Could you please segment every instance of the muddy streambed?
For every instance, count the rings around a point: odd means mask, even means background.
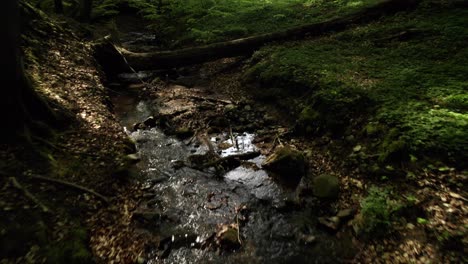
[[[146,213],[145,228],[160,239],[160,244],[148,250],[149,258],[146,263],[237,263],[241,261],[248,263],[337,263],[354,256],[350,236],[341,238],[317,228],[317,217],[314,208],[302,208],[293,202],[295,194],[293,190],[285,188],[275,182],[260,166],[265,158],[261,155],[252,155],[252,159],[243,161],[225,171],[210,167],[199,169],[189,165],[195,157],[202,157],[209,151],[209,145],[214,146],[218,155],[222,157],[257,152],[257,147],[251,143],[256,135],[239,131],[209,135],[210,144],[204,144],[193,137],[183,141],[164,134],[158,127],[134,130],[132,125],[158,113],[157,106],[133,96],[120,93],[112,98],[116,113],[120,119],[123,127],[135,142],[141,161],[136,165],[139,173],[139,180],[144,182],[145,200],[141,202],[140,210]],[[227,148],[217,148],[227,144]],[[238,144],[232,144],[232,139]]]

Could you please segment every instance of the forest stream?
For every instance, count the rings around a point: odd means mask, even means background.
[[[156,263],[162,259],[164,263],[238,263],[242,261],[249,263],[337,263],[353,257],[355,250],[349,234],[339,238],[317,227],[317,215],[312,208],[306,209],[294,205],[295,190],[273,180],[262,167],[265,157],[254,144],[256,135],[245,131],[224,132],[208,134],[206,138],[209,142],[193,136],[183,140],[165,134],[161,128],[137,124],[155,123],[156,117],[169,110],[160,103],[164,98],[153,100],[145,99],[132,92],[131,86],[139,83],[149,75],[144,72],[119,75],[124,81],[113,98],[114,110],[127,134],[136,142],[137,152],[141,161],[136,165],[140,181],[144,182],[145,201],[141,201],[139,211],[145,220],[144,229],[160,237],[160,246],[150,249],[149,255],[153,257],[147,263]],[[220,170],[214,165],[201,168],[198,163],[210,156],[214,155],[229,162],[229,157],[247,157],[238,163],[228,164],[228,169]],[[194,89],[178,84],[172,84],[164,89],[177,91]],[[131,33],[145,42],[151,38],[143,34]],[[199,73],[195,72],[187,78],[195,79],[200,78]],[[133,40],[131,44],[139,44],[138,40]]]
[[[0,263],[133,263],[137,264],[232,263],[468,263],[468,162],[468,67],[468,1],[402,0],[331,1],[289,0],[260,1],[242,0],[209,1],[155,0],[5,0],[4,21],[6,77],[3,99],[3,129],[0,145]]]
[[[199,263],[203,261],[213,263],[236,263],[242,260],[252,263],[276,263],[309,262],[312,258],[321,263],[327,262],[335,263],[345,259],[354,250],[349,237],[339,239],[309,225],[317,221],[313,211],[291,208],[288,203],[295,193],[273,181],[261,167],[265,157],[261,155],[245,161],[240,165],[220,175],[212,168],[202,171],[184,165],[195,157],[200,157],[209,153],[209,148],[205,145],[190,139],[183,141],[166,135],[158,128],[131,130],[133,124],[143,121],[159,109],[148,102],[125,94],[120,94],[112,98],[116,111],[125,130],[135,142],[141,161],[137,165],[140,177],[145,183],[146,200],[142,202],[140,210],[151,216],[146,228],[151,225],[152,230],[162,238],[160,247],[153,249],[154,260],[163,258],[165,263]],[[232,146],[223,150],[216,148],[216,152],[222,157],[243,154],[254,153],[257,148],[252,142],[254,134],[234,131],[238,147]],[[213,146],[232,144],[228,134],[212,134],[210,140]],[[148,263],[157,263],[150,260]]]

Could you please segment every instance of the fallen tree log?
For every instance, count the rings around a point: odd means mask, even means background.
[[[411,9],[417,6],[421,0],[384,0],[376,4],[340,18],[337,18],[322,22],[305,25],[285,30],[223,42],[215,43],[207,45],[170,51],[161,51],[142,53],[137,53],[129,51],[123,48],[114,46],[113,44],[105,41],[96,45],[97,58],[106,69],[106,64],[114,68],[113,71],[129,70],[128,64],[136,70],[163,69],[195,64],[222,58],[238,56],[248,54],[253,52],[268,42],[297,39],[306,36],[319,36],[324,34],[343,30],[347,28],[351,25],[362,24],[379,18],[385,15],[393,14],[397,12]],[[123,55],[124,59],[118,57]]]

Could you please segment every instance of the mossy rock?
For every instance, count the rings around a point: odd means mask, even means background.
[[[335,176],[327,174],[323,174],[321,175],[316,177],[313,181],[313,191],[314,195],[320,198],[337,198],[339,193],[339,179]]]
[[[239,241],[238,235],[238,231],[237,229],[230,226],[229,227],[225,226],[217,235],[217,242],[219,246],[225,249],[232,250],[239,248],[241,245]]]
[[[306,172],[306,160],[303,153],[289,146],[279,147],[270,157],[269,156],[266,160],[262,165],[265,169],[273,173],[273,177],[274,176],[283,182],[287,184],[292,184],[297,185]]]

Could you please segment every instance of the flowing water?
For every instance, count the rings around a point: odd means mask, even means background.
[[[151,250],[151,256],[147,263],[283,263],[339,263],[355,254],[351,241],[351,236],[337,237],[317,228],[317,215],[314,208],[301,208],[293,203],[294,191],[280,186],[260,168],[265,156],[258,156],[227,171],[219,171],[213,168],[198,170],[186,165],[195,157],[205,155],[209,147],[196,141],[182,141],[164,134],[159,128],[131,131],[134,123],[141,122],[158,111],[157,107],[149,101],[140,100],[135,96],[119,94],[113,98],[115,110],[125,130],[135,142],[141,161],[137,164],[140,180],[145,183],[145,191],[151,194],[142,209],[153,213],[156,217],[151,218],[150,230],[161,238],[160,246]],[[229,148],[216,150],[221,157],[256,152],[256,148],[252,141],[256,135],[235,131],[237,144],[232,143],[232,137],[225,134],[209,135],[214,147],[223,142],[233,145]],[[222,230],[234,226],[235,245],[225,246],[221,240]]]
[[[136,142],[138,153],[142,160],[137,164],[141,180],[145,182],[147,191],[154,194],[147,201],[144,209],[152,211],[157,217],[152,219],[152,228],[162,239],[160,249],[155,248],[149,263],[237,263],[241,261],[248,263],[337,263],[353,254],[349,237],[339,239],[316,228],[317,221],[313,209],[299,209],[290,202],[294,197],[294,191],[283,188],[273,181],[261,167],[264,156],[258,156],[233,169],[220,174],[213,169],[202,171],[178,164],[186,164],[191,156],[207,153],[207,147],[196,142],[188,144],[177,139],[166,135],[158,128],[130,132],[133,123],[140,122],[157,110],[149,102],[141,101],[126,95],[117,95],[114,99],[115,110],[125,130]],[[238,235],[242,245],[238,248],[226,248],[207,245],[210,240],[216,245],[216,234],[223,226],[234,225],[239,226]],[[255,134],[239,133],[237,137],[239,148],[233,147],[218,151],[222,157],[256,151],[256,147],[251,143]],[[226,135],[211,135],[213,143],[224,140],[232,144]]]

